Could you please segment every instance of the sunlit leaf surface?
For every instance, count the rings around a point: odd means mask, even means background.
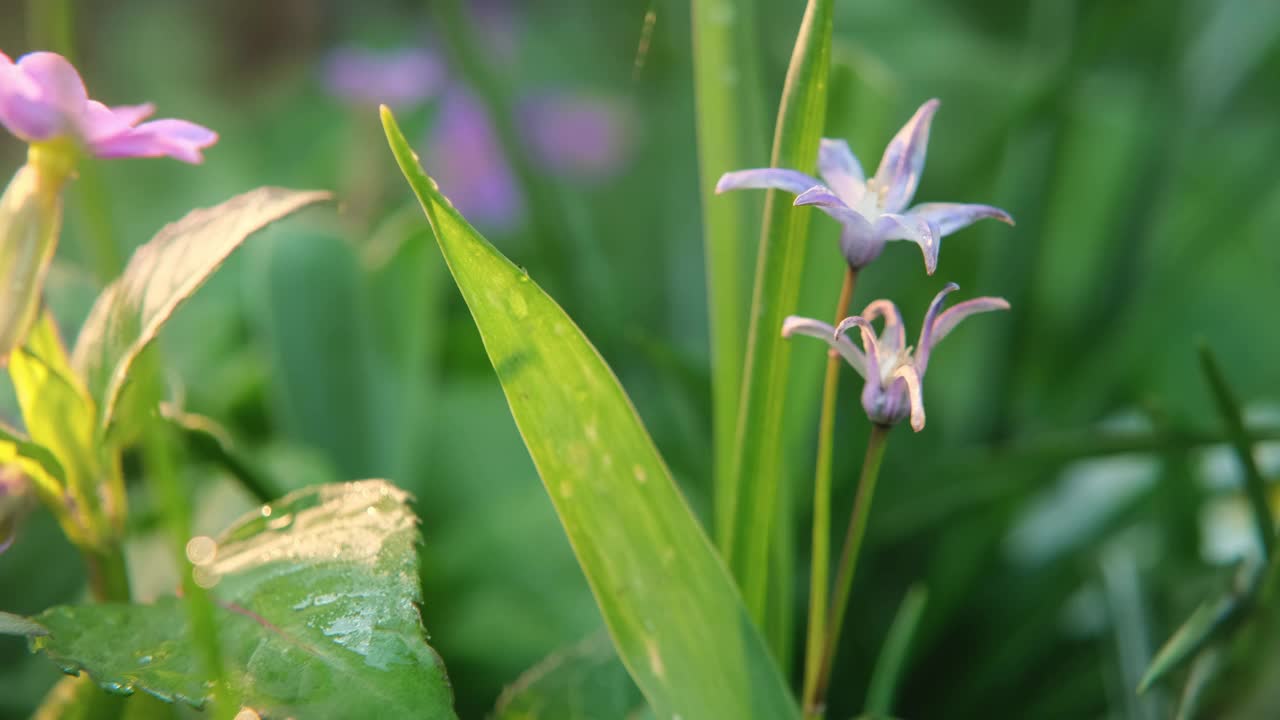
[[[499,253],[460,216],[423,171],[388,110],[382,114],[392,151],[424,208],[449,267],[470,308],[521,433],[590,584],[620,656],[658,717],[783,719],[798,716],[797,708],[761,637],[747,615],[733,581],[685,501],[613,373],[576,325],[528,276]]]
[[[249,235],[304,207],[330,198],[328,192],[303,192],[265,186],[233,198],[217,206],[194,211],[166,227],[135,252],[121,277],[106,289],[98,299],[84,325],[73,354],[73,366],[87,382],[90,393],[97,402],[103,425],[110,422],[131,366],[183,300],[191,295]]]
[[[453,718],[452,695],[441,660],[427,644],[418,609],[421,599],[417,570],[418,521],[407,506],[408,495],[382,480],[304,488],[239,520],[213,545],[190,548],[196,561],[212,555],[212,561],[195,566],[198,580],[211,586],[217,604],[220,641],[231,686],[248,704],[266,717],[366,718],[372,708],[385,717]],[[106,690],[129,695],[138,689],[163,699],[203,706],[211,695],[180,599],[167,597],[151,605],[60,606],[35,618],[50,634],[31,638],[32,649],[43,651],[68,673],[85,670]]]

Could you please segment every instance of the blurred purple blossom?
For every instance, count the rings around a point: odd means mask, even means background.
[[[436,96],[444,86],[446,78],[443,62],[428,50],[415,48],[386,52],[378,52],[355,48],[340,48],[331,52],[324,62],[324,83],[332,94],[353,104],[370,105],[387,104],[395,109],[418,105]]]
[[[443,98],[438,114],[426,140],[426,162],[433,176],[458,210],[471,221],[488,229],[503,231],[512,229],[523,217],[524,203],[511,167],[503,153],[493,123],[477,99],[464,87],[459,86],[450,89]]]
[[[217,134],[202,126],[182,120],[166,119],[142,122],[155,111],[151,104],[110,107],[89,98],[81,76],[66,59],[55,53],[37,52],[24,55],[15,63],[0,51],[0,122],[14,135],[30,144],[68,139],[97,157],[107,158],[168,156],[190,164],[203,161],[201,150],[216,142]]]
[[[772,168],[744,170],[726,173],[717,184],[716,193],[737,189],[777,189],[796,194],[795,205],[813,205],[842,223],[841,248],[849,265],[857,270],[878,258],[888,240],[908,240],[919,244],[928,274],[936,270],[941,238],[984,218],[994,218],[1013,225],[1011,217],[1001,209],[985,205],[949,203],[923,203],[907,209],[914,196],[924,167],[931,121],[940,101],[933,99],[923,104],[887,146],[875,176],[867,180],[860,164],[844,140],[821,140],[817,164],[819,173],[827,184],[796,170]]]
[[[910,415],[912,428],[918,432],[926,426],[922,384],[933,348],[964,319],[975,314],[1010,308],[1003,298],[981,297],[962,302],[945,311],[942,306],[948,294],[959,288],[950,282],[933,300],[926,314],[916,348],[906,345],[905,327],[899,310],[891,301],[881,299],[871,302],[859,316],[847,318],[836,327],[813,319],[791,316],[784,321],[782,332],[784,337],[801,334],[821,339],[833,348],[866,380],[861,398],[864,409],[872,422],[890,427]],[[863,346],[862,351],[843,334],[854,327],[859,327]],[[883,330],[877,335],[871,321],[883,318]]]
[[[423,156],[426,167],[459,211],[475,224],[492,231],[514,230],[524,216],[526,202],[488,110],[463,82],[450,79],[445,61],[427,49],[413,49],[381,54],[348,48],[334,51],[326,61],[324,77],[327,88],[334,95],[359,104],[385,103],[406,109],[438,99],[439,105],[432,125],[425,138]],[[531,94],[518,102],[516,124],[535,162],[562,177],[596,182],[618,172],[630,156],[633,136],[624,105],[612,98],[562,91]],[[480,16],[481,27],[498,57],[515,56],[512,26],[504,4],[490,8]]]

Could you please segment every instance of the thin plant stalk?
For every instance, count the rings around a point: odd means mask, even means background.
[[[869,513],[885,450],[890,427],[876,424],[872,427],[854,504],[837,571],[832,604],[829,609],[825,648],[819,668],[814,691],[804,702],[804,717],[808,720],[820,720],[824,715],[826,694],[829,687],[837,646],[869,517]]]
[[[816,690],[818,674],[825,648],[827,612],[829,605],[830,537],[833,440],[841,362],[839,354],[832,350],[828,352],[818,429],[818,448],[814,483],[809,621],[806,645],[803,696],[806,706]],[[834,315],[833,326],[846,317],[856,284],[858,271],[850,266],[846,271]]]

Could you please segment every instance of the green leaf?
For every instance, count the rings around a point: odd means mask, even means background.
[[[38,623],[22,616],[0,611],[0,635],[34,636],[47,634],[48,630]]]
[[[1215,402],[1226,426],[1228,436],[1244,471],[1245,489],[1254,516],[1255,528],[1267,559],[1275,556],[1276,528],[1268,500],[1268,488],[1254,457],[1251,437],[1246,429],[1239,403],[1226,380],[1212,352],[1206,344],[1201,344],[1199,349],[1202,370],[1213,394]]]
[[[755,234],[761,206],[758,193],[739,192],[717,197],[713,189],[724,172],[761,166],[766,160],[765,135],[753,3],[746,0],[694,0],[692,4],[692,32],[697,131],[711,338],[716,525],[725,525],[730,508],[725,501],[732,495],[723,485],[732,481],[733,445],[737,422],[746,329],[746,307],[752,256],[747,239]]]
[[[619,382],[592,345],[551,298],[469,226],[423,172],[389,110],[383,108],[383,121],[392,151],[424,209],[448,265],[472,313],[522,435],[594,593],[620,657],[659,717],[784,719],[798,717],[798,709],[756,629],[745,612],[735,586],[675,484]]]
[[[19,463],[25,472],[34,479],[36,488],[45,496],[52,498],[56,496],[61,486],[65,485],[66,476],[61,464],[49,449],[25,437],[21,432],[0,423],[0,464],[15,462]]]
[[[135,252],[120,278],[105,289],[96,302],[80,334],[73,355],[73,367],[84,378],[98,408],[100,426],[105,429],[115,420],[116,406],[135,359],[146,348],[179,305],[196,290],[249,235],[302,208],[329,199],[328,192],[302,192],[266,186],[235,197],[215,207],[196,210],[165,228]]]
[[[494,713],[494,720],[580,720],[629,718],[645,709],[643,697],[618,658],[606,634],[600,633],[550,656],[526,672],[499,697]]]
[[[65,350],[51,315],[44,311],[30,330],[25,345],[11,355],[8,366],[26,427],[32,441],[47,449],[61,468],[65,487],[77,510],[92,514],[99,510],[99,496],[94,487],[104,476],[101,459],[94,443],[94,405],[78,377],[71,371]],[[52,507],[57,506],[64,529],[74,541],[89,540],[67,513],[60,488],[43,487],[44,479],[33,473],[43,498]]]
[[[1137,691],[1142,693],[1190,658],[1198,653],[1234,623],[1240,616],[1245,605],[1242,598],[1233,594],[1228,594],[1215,601],[1202,603],[1156,654],[1139,684]]]
[[[406,494],[383,480],[307,487],[242,518],[218,539],[213,561],[196,565],[197,579],[211,587],[217,606],[217,624],[229,682],[236,694],[266,717],[365,718],[373,707],[388,717],[453,718],[451,691],[440,659],[427,644],[417,608],[421,601],[415,549],[421,539]],[[127,695],[138,689],[160,698],[203,706],[211,694],[182,600],[166,597],[149,606],[112,604],[54,607],[36,618],[50,633],[31,640],[33,650],[43,651],[69,674],[85,670],[104,690]]]
[[[732,509],[717,536],[729,566],[741,587],[748,611],[755,622],[763,624],[768,604],[769,546],[776,517],[789,509],[778,507],[778,484],[782,475],[782,433],[778,431],[783,419],[791,347],[780,335],[783,319],[795,310],[799,296],[811,209],[792,207],[789,197],[770,190],[766,196],[763,227],[757,261],[739,426],[732,481],[725,486],[731,498],[724,502]],[[779,110],[771,165],[813,172],[824,121],[832,32],[832,0],[809,0],[792,56]],[[843,262],[834,253],[832,262]]]
[[[913,585],[905,596],[894,619],[875,665],[867,694],[866,713],[873,716],[887,716],[891,712],[895,696],[910,655],[911,644],[925,609],[928,593],[923,585]]]

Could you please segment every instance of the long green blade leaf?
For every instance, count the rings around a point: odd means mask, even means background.
[[[761,166],[766,155],[763,113],[754,24],[754,3],[749,0],[695,0],[691,3],[695,99],[711,341],[716,527],[721,527],[728,522],[730,490],[722,486],[732,481],[733,448],[742,378],[742,356],[745,349],[747,287],[751,260],[748,238],[754,233],[761,206],[758,193],[734,193],[717,198],[713,191],[718,178],[727,171]]]
[[[215,207],[193,211],[180,220],[163,228],[153,239],[136,251],[121,277],[100,294],[82,330],[73,353],[72,365],[84,379],[96,403],[103,427],[112,421],[116,405],[133,363],[180,304],[196,290],[247,237],[268,225],[302,208],[329,198],[328,192],[302,192],[266,186],[235,197]]]
[[[676,485],[615,376],[583,334],[551,298],[487,242],[457,213],[420,166],[388,109],[381,114],[392,151],[426,213],[448,265],[470,309],[519,428],[589,582],[622,661],[659,717],[784,719],[798,717],[798,711],[756,628],[751,624],[732,581]]]
[[[764,221],[758,254],[734,467],[735,480],[727,485],[731,495],[729,520],[719,536],[727,562],[740,584],[748,610],[757,623],[762,625],[766,613],[771,530],[780,511],[777,501],[781,467],[783,433],[779,432],[788,380],[789,346],[780,336],[783,319],[795,309],[800,289],[810,211],[793,207],[788,197],[771,190],[766,196]],[[824,122],[831,47],[832,0],[809,0],[789,67],[778,117],[771,165],[812,172],[817,163],[817,152]]]

